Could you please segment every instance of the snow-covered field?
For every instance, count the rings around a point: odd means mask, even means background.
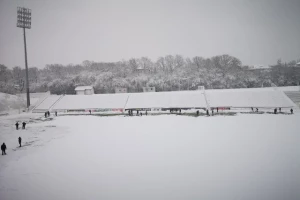
[[[121,116],[108,117],[86,116],[60,116],[48,121],[42,121],[41,114],[28,114],[5,116],[0,117],[0,143],[5,142],[8,148],[7,155],[0,157],[0,200],[21,200],[97,199],[144,199],[162,199],[245,200],[300,200],[300,194],[300,112],[293,115],[249,114],[239,114],[235,116],[193,117],[169,115],[159,116],[127,117]],[[14,124],[16,120],[28,121],[31,117],[27,130],[15,130]],[[23,139],[23,147],[18,148],[17,139],[20,135]]]

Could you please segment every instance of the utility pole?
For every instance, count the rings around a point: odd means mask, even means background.
[[[25,59],[26,83],[27,102],[27,109],[29,109],[30,103],[29,85],[28,70],[27,52],[26,43],[26,33],[25,29],[31,29],[31,9],[26,8],[22,7],[18,7],[17,12],[17,27],[22,28],[23,28],[24,42]]]

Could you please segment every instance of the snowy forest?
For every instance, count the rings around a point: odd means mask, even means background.
[[[49,64],[42,69],[35,67],[29,67],[30,92],[44,92],[49,91],[53,94],[75,94],[74,90],[76,86],[85,85],[91,85],[95,88],[95,93],[114,93],[116,87],[124,87],[128,89],[128,92],[141,92],[143,87],[147,86],[151,87],[155,87],[157,91],[195,90],[200,86],[204,86],[208,89],[268,87],[274,84],[277,86],[286,86],[299,85],[300,75],[300,66],[296,67],[297,60],[284,63],[279,60],[268,69],[253,70],[243,64],[238,58],[228,55],[222,55],[209,58],[198,57],[188,58],[178,55],[169,55],[159,58],[155,61],[145,57],[108,63],[104,62],[83,61],[82,64],[73,65]],[[24,67],[17,66],[13,67],[0,64],[0,92],[15,94],[19,92],[24,92],[25,71]]]

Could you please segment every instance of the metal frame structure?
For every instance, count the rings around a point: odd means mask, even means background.
[[[17,12],[17,27],[22,28],[23,28],[24,42],[25,60],[26,78],[26,84],[27,102],[27,107],[29,110],[30,102],[29,86],[28,69],[27,50],[26,45],[26,33],[25,29],[31,29],[31,9],[26,8],[22,7],[18,7]]]

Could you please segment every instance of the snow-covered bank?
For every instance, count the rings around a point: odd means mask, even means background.
[[[300,195],[299,187],[300,183],[300,153],[299,114],[292,115],[240,115],[233,117],[216,116],[212,117],[160,116],[126,117],[67,116],[55,118],[51,121],[29,124],[26,131],[15,131],[13,125],[15,118],[1,117],[1,129],[0,142],[7,141],[8,155],[0,158],[0,200],[13,199],[113,199],[204,199],[208,200],[223,199],[240,199],[247,200],[257,199],[266,200],[299,199]],[[36,140],[29,145],[14,151],[17,146],[17,138],[21,133],[24,138],[24,142]]]
[[[0,92],[0,114],[3,113],[8,113],[12,110],[24,109],[23,108],[25,107],[26,103],[23,99],[16,95],[12,95]]]

